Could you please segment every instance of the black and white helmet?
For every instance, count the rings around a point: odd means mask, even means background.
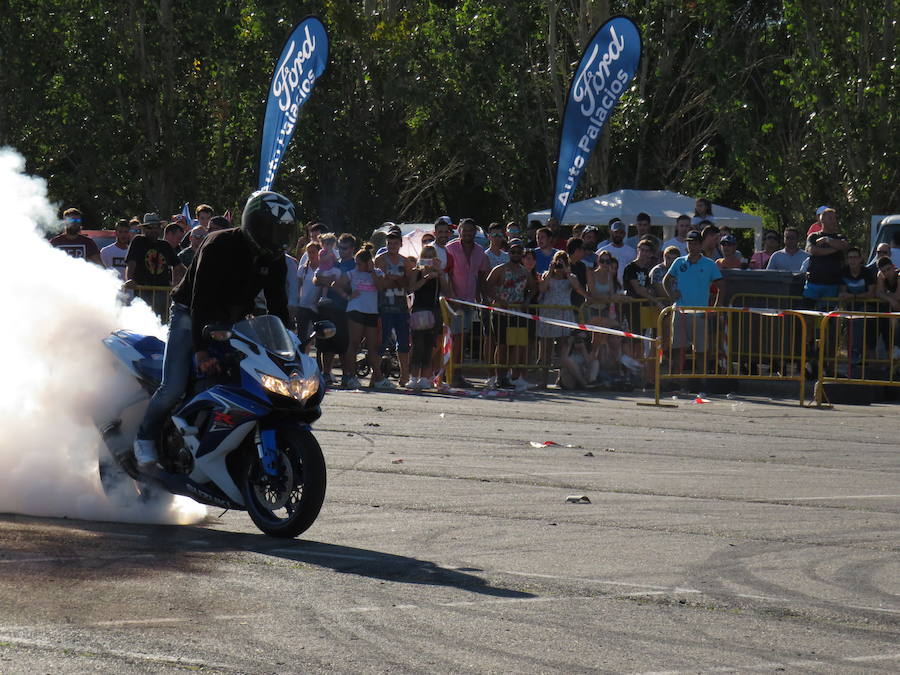
[[[262,256],[268,258],[275,258],[283,253],[296,229],[295,208],[291,201],[281,194],[270,191],[257,191],[250,195],[243,210],[241,227]]]

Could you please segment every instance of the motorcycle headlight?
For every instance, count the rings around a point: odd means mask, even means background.
[[[273,376],[265,374],[260,374],[260,379],[264,388],[276,394],[302,402],[315,394],[318,390],[320,381],[318,376],[304,377],[295,371],[288,379]]]

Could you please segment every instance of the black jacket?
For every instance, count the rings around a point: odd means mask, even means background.
[[[261,289],[264,293],[269,314],[277,315],[288,325],[286,282],[287,267],[283,256],[271,264],[259,262],[242,229],[237,228],[216,232],[206,237],[182,280],[172,291],[172,300],[188,307],[192,318],[194,348],[199,351],[206,347],[201,333],[204,326],[213,323],[234,323],[254,311],[256,297]]]

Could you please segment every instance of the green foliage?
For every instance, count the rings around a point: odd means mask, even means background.
[[[321,16],[329,30],[332,51],[328,68],[302,113],[275,185],[302,205],[303,218],[322,218],[339,229],[367,232],[384,220],[433,221],[436,215],[472,216],[484,223],[517,218],[550,202],[563,98],[584,44],[608,14],[627,13],[641,26],[644,48],[640,73],[612,116],[576,197],[623,188],[670,188],[733,205],[755,204],[769,226],[806,225],[819,203],[837,207],[845,226],[863,225],[869,213],[900,211],[900,138],[898,134],[897,0],[702,2],[543,0],[427,0],[419,2],[396,0],[195,0],[7,0],[0,18],[0,144],[14,146],[27,157],[29,170],[48,178],[52,197],[67,205],[78,204],[93,223],[154,209],[171,214],[185,201],[236,209],[256,183],[259,136],[269,78],[283,41],[294,24],[311,12]]]

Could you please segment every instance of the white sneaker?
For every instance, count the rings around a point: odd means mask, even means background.
[[[526,391],[535,388],[537,385],[526,380],[520,375],[519,377],[512,381],[516,391]]]
[[[485,389],[497,389],[497,376],[492,376],[485,382]]]
[[[387,378],[383,378],[382,380],[376,382],[372,385],[374,389],[387,390],[391,390],[396,388],[394,384]]]
[[[406,389],[413,390],[417,390],[421,389],[419,378],[411,377],[405,386]]]
[[[342,385],[347,389],[361,389],[361,384],[358,379],[359,378],[353,377],[349,377]]]
[[[134,443],[134,456],[139,467],[143,467],[150,466],[156,463],[158,459],[158,455],[155,441],[151,440],[136,439]]]
[[[420,377],[418,381],[418,385],[420,389],[425,390],[433,388],[433,382],[431,378],[427,377]]]

